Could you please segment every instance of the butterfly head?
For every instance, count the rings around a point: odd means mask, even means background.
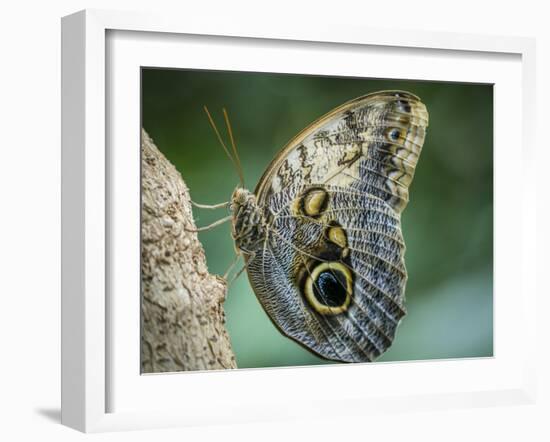
[[[247,189],[237,186],[233,192],[231,198],[231,208],[233,212],[239,207],[245,206],[248,202],[249,203],[255,202],[256,198],[254,194]]]

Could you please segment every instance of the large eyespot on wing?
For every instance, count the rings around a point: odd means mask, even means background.
[[[422,147],[428,122],[428,113],[425,106],[416,95],[401,91],[384,91],[360,97],[336,108],[310,125],[290,141],[275,158],[265,172],[256,189],[256,194],[260,204],[270,195],[296,184],[328,184],[343,187],[352,186],[387,202],[398,214],[404,209],[409,199],[408,191]]]
[[[267,203],[274,214],[264,249],[248,261],[249,279],[261,303],[272,320],[283,333],[318,354],[328,359],[349,362],[373,361],[391,346],[398,325],[405,312],[403,304],[406,273],[403,261],[404,248],[398,216],[385,202],[366,194],[335,186],[307,186],[290,188],[271,197]]]

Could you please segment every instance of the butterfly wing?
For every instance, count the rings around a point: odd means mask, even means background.
[[[404,261],[404,247],[399,217],[408,201],[408,191],[423,142],[428,120],[426,108],[417,97],[409,93],[389,91],[358,98],[334,110],[314,123],[291,141],[274,160],[262,178],[256,190],[257,200],[267,224],[267,234],[262,248],[247,260],[247,268],[250,281],[258,298],[273,321],[283,333],[325,358],[350,362],[373,361],[391,345],[399,322],[405,314],[404,292],[407,276]]]
[[[386,202],[400,213],[408,203],[408,191],[424,140],[428,119],[426,107],[414,94],[398,91],[386,91],[367,95],[353,100],[333,110],[310,125],[290,141],[274,159],[260,180],[255,192],[261,205],[269,196],[297,183],[310,183],[333,184],[346,187],[356,180],[362,180],[362,189]]]

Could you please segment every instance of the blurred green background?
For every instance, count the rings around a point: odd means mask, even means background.
[[[245,173],[246,187],[252,190],[274,155],[299,131],[333,108],[355,97],[385,89],[406,90],[419,96],[426,105],[430,114],[430,124],[410,192],[410,202],[402,217],[402,227],[407,246],[406,263],[409,275],[406,293],[408,315],[402,321],[392,346],[378,361],[388,361],[493,356],[493,254],[493,93],[491,85],[325,77],[234,72],[153,69],[142,69],[142,124],[159,148],[181,173],[189,188],[193,201],[209,204],[227,201],[238,182],[238,177],[218,142],[203,110],[207,104],[224,138],[226,134],[221,107],[227,107]],[[225,306],[227,325],[239,368],[305,365],[332,363],[317,357],[279,333],[259,304],[244,274],[231,285]],[[199,235],[205,249],[210,272],[223,275],[235,256],[228,223]],[[225,209],[212,211],[195,209],[196,225],[204,226],[228,214]]]

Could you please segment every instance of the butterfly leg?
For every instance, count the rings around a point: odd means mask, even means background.
[[[230,203],[231,202],[225,202],[217,204],[211,205],[207,205],[196,203],[195,202],[191,200],[191,204],[195,207],[203,209],[213,209],[224,208],[229,207]]]
[[[228,287],[230,287],[233,283],[243,272],[246,268],[246,264],[242,266],[242,267],[228,283]]]
[[[241,256],[241,254],[236,254],[236,256],[235,257],[226,271],[223,276],[223,279],[227,280],[228,277],[231,272],[237,263],[239,259]]]
[[[228,283],[228,287],[230,287],[236,279],[238,279],[243,272],[246,268],[247,267],[246,262],[242,267],[232,278]],[[240,253],[238,253],[236,258],[231,265],[227,272],[225,273],[224,278],[227,282],[227,276],[228,278],[230,272],[237,262],[239,257],[244,256]],[[252,252],[250,255],[249,259],[252,260],[254,259],[256,252]]]
[[[185,228],[186,231],[191,232],[198,232],[210,230],[232,219],[232,215],[230,215],[215,222],[209,225],[202,227],[194,229],[190,229],[186,227]]]

